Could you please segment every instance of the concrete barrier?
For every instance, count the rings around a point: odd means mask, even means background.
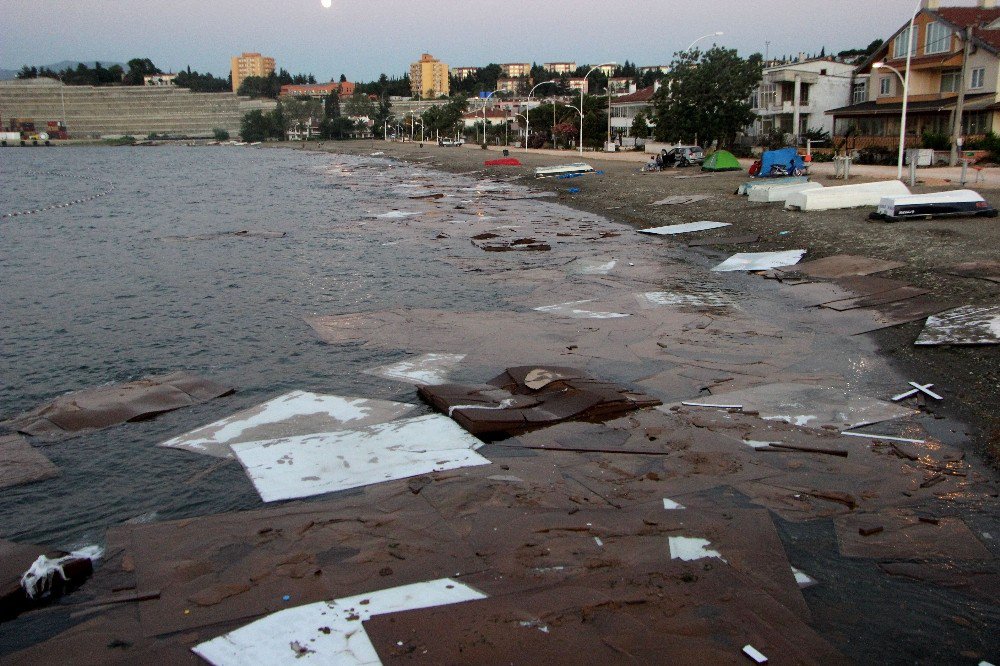
[[[796,183],[764,188],[755,188],[749,192],[749,201],[761,203],[781,202],[785,202],[789,196],[795,193],[819,189],[824,187],[821,183],[811,182]]]
[[[901,181],[892,180],[869,183],[821,188],[790,194],[786,202],[786,209],[807,211],[841,209],[878,205],[882,197],[889,196],[910,194],[909,190]]]

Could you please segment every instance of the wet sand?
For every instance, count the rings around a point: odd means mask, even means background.
[[[525,167],[483,167],[484,160],[498,158],[497,153],[476,148],[444,148],[428,144],[379,142],[308,145],[308,149],[366,155],[377,152],[443,170],[512,179],[537,190],[558,192],[560,203],[640,228],[707,220],[732,223],[727,228],[663,240],[664,245],[720,260],[736,252],[758,252],[808,248],[807,260],[844,253],[905,262],[905,266],[878,276],[904,281],[956,306],[997,304],[1000,286],[991,281],[948,275],[947,268],[965,262],[1000,261],[1000,220],[981,218],[921,220],[890,224],[867,221],[867,209],[801,213],[783,210],[780,204],[751,203],[733,193],[748,178],[742,173],[719,173],[707,178],[676,178],[701,174],[697,171],[684,169],[657,173],[640,173],[641,162],[603,159],[599,155],[585,154],[583,159],[606,174],[569,180],[533,179],[533,167],[581,161],[576,151],[558,156],[510,151]],[[934,408],[970,424],[976,450],[1000,465],[1000,416],[993,407],[1000,399],[1000,356],[995,347],[975,348],[947,347],[917,348],[912,345],[923,326],[922,320],[870,333],[886,356],[914,381],[934,384],[948,392],[948,400]],[[708,246],[686,249],[688,241],[742,235],[759,235],[760,242],[735,246]],[[684,206],[649,206],[665,196],[704,193],[712,198]],[[956,188],[936,179],[931,186],[918,183],[916,194]],[[1000,207],[997,192],[983,189],[984,197]],[[820,181],[829,186],[843,183],[821,175]],[[873,177],[856,177],[851,182],[870,182]]]

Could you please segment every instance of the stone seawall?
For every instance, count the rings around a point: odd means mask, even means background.
[[[216,127],[234,134],[238,133],[242,116],[249,111],[257,109],[269,110],[274,108],[275,102],[268,100],[253,100],[230,93],[197,93],[183,88],[66,86],[57,81],[39,79],[28,81],[0,82],[0,115],[5,125],[10,118],[29,118],[34,120],[37,128],[42,129],[47,121],[64,121],[72,139],[115,135],[129,135],[144,137],[152,133],[197,137],[211,136]]]

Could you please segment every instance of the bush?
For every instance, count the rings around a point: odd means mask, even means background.
[[[230,138],[230,134],[227,130],[219,128],[214,128],[213,133],[214,139],[218,141],[228,141]]]
[[[939,134],[924,132],[921,138],[921,146],[926,149],[943,150],[949,150],[951,145],[951,140],[949,136],[945,134]]]
[[[854,161],[858,164],[869,165],[891,165],[897,163],[897,153],[889,148],[874,146],[858,151],[857,157]]]
[[[104,143],[108,145],[116,146],[120,146],[133,145],[137,142],[136,138],[130,135],[123,136],[111,139],[104,139]]]

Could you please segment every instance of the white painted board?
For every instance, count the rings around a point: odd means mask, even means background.
[[[366,373],[394,380],[421,385],[436,385],[447,383],[450,371],[464,359],[466,355],[439,353],[428,353],[414,358],[367,370]]]
[[[382,663],[362,624],[375,616],[487,599],[485,594],[453,579],[440,579],[387,589],[326,602],[319,602],[277,612],[192,648],[193,652],[215,666],[245,666],[253,664],[282,665],[297,665],[305,663],[337,664],[347,666],[372,666]]]
[[[797,264],[806,253],[805,249],[773,252],[747,253],[736,253],[710,270],[714,272],[758,271]]]
[[[975,306],[963,306],[927,318],[924,328],[914,344],[921,346],[944,345],[991,345],[1000,343],[1000,306],[979,307]]]
[[[611,319],[622,318],[631,316],[630,314],[613,312],[593,311],[578,307],[592,301],[588,300],[582,300],[571,302],[534,308],[536,311],[569,318],[582,319]]]
[[[670,225],[647,229],[638,230],[642,233],[656,235],[672,235],[696,232],[731,226],[731,224],[711,221],[699,221],[689,223]]]
[[[318,394],[304,391],[293,391],[159,444],[159,446],[186,450],[197,453],[222,458],[234,458],[230,444],[326,432],[377,424],[397,419],[415,409],[415,405],[389,401]]]
[[[442,415],[435,414],[371,426],[362,429],[235,444],[231,447],[263,500],[269,502],[319,495],[439,471],[490,464],[489,460],[474,451],[483,444],[451,419]]]

